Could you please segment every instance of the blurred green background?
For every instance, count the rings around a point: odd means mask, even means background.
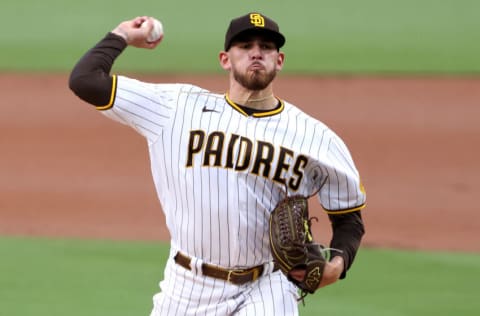
[[[3,237],[0,241],[2,257],[0,264],[0,316],[38,315],[42,316],[79,315],[100,316],[111,315],[120,316],[149,315],[152,305],[151,297],[158,291],[158,281],[163,277],[163,265],[168,255],[168,246],[162,243],[136,242],[38,239]],[[339,282],[307,297],[304,305],[299,306],[301,315],[310,316],[324,315],[337,316],[353,315],[358,316],[450,316],[454,315],[471,316],[478,315],[480,304],[478,297],[478,277],[480,273],[480,257],[474,254],[399,251],[383,249],[360,249],[356,263],[349,273],[348,280]]]
[[[287,38],[285,72],[325,74],[391,74],[478,75],[480,71],[480,0],[366,0],[362,1],[348,0],[327,1],[323,0],[259,0],[223,1],[147,0],[141,1],[3,0],[0,13],[0,72],[68,72],[81,55],[121,21],[140,15],[155,16],[164,22],[165,36],[163,44],[154,51],[128,49],[118,60],[115,66],[118,70],[154,73],[220,73],[217,58],[218,52],[222,49],[224,33],[230,19],[257,9],[277,21]],[[151,308],[151,296],[158,291],[157,283],[161,279],[168,246],[164,243],[79,240],[65,240],[0,237],[0,316],[35,315],[45,316],[68,315],[148,315]],[[382,249],[362,249],[348,279],[307,298],[305,307],[300,305],[301,315],[420,316],[480,315],[478,282],[480,273],[480,256],[476,254],[401,251]]]
[[[3,0],[0,15],[0,70],[45,71],[64,71],[71,68],[80,55],[120,22],[138,15],[150,15],[159,18],[165,25],[165,41],[155,52],[131,49],[121,56],[116,65],[119,69],[148,72],[220,72],[216,56],[222,47],[225,30],[231,18],[255,10],[259,10],[277,21],[288,40],[284,50],[287,54],[286,72],[334,73],[478,73],[480,69],[480,18],[480,0],[366,0],[362,1],[348,0],[262,0],[220,1],[216,0],[190,1],[183,0],[101,1],[46,0],[42,1],[26,0]]]

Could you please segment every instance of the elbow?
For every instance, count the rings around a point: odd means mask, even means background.
[[[68,79],[68,86],[71,91],[77,96],[83,100],[85,101],[85,97],[88,93],[87,88],[88,90],[88,83],[90,79],[85,75],[83,75],[74,69],[70,74],[69,78]]]
[[[108,76],[99,76],[91,73],[83,74],[77,74],[75,71],[70,74],[68,82],[69,89],[77,96],[84,101],[92,105],[97,106],[103,106],[109,103],[110,98],[111,94],[112,84],[112,79]]]
[[[69,77],[68,82],[68,86],[70,90],[78,96],[79,87],[80,87],[78,76],[75,75],[74,72],[72,72]]]
[[[68,85],[70,90],[78,97],[82,100],[90,104],[95,105],[90,96],[95,93],[91,92],[91,88],[88,82],[88,80],[86,80],[84,76],[74,75],[76,74],[71,74],[68,81]]]

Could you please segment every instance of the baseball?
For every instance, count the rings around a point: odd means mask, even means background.
[[[151,20],[145,20],[147,21],[143,22],[142,27],[147,27],[148,23],[153,22],[153,27],[147,38],[147,42],[154,42],[161,38],[162,37],[164,33],[163,31],[163,27],[162,23],[158,20],[154,18],[149,19]]]

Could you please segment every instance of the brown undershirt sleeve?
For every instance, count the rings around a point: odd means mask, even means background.
[[[331,247],[342,251],[332,250],[331,256],[339,256],[343,257],[345,264],[344,270],[340,278],[342,279],[346,277],[346,273],[351,266],[360,245],[361,240],[365,232],[363,222],[360,211],[354,211],[354,212],[343,214],[329,214],[329,218],[331,222],[333,232],[330,247]]]
[[[109,33],[91,49],[85,53],[72,70],[69,80],[69,87],[78,97],[87,102],[98,107],[112,106],[116,88],[116,82],[115,77],[110,75],[111,69],[115,60],[128,45],[123,38],[112,33]]]

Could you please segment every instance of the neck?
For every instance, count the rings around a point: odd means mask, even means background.
[[[275,108],[278,104],[278,101],[271,90],[267,93],[263,92],[254,92],[250,91],[245,93],[235,93],[229,92],[227,93],[230,100],[236,104],[259,110],[270,110]]]

